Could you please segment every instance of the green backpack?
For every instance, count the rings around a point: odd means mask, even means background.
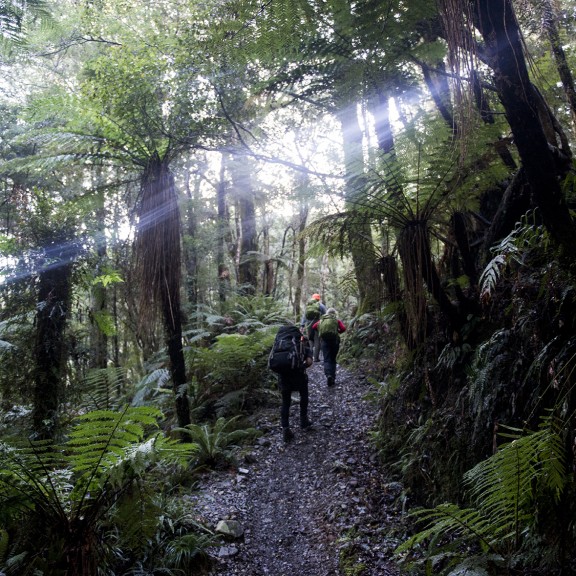
[[[333,339],[338,337],[338,320],[335,315],[331,314],[327,314],[322,317],[318,329],[320,338],[327,339]]]
[[[320,308],[320,304],[318,300],[312,299],[307,303],[305,313],[305,318],[310,321],[314,321],[319,319],[321,315]]]

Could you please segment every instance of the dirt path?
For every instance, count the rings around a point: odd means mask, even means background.
[[[244,528],[244,535],[214,550],[215,562],[210,574],[214,576],[337,576],[391,576],[400,573],[389,557],[397,542],[390,535],[397,520],[395,511],[387,509],[387,503],[394,502],[396,485],[386,483],[374,466],[375,458],[367,436],[375,418],[375,407],[364,398],[369,389],[367,384],[339,367],[336,387],[326,387],[321,363],[316,363],[310,370],[310,415],[315,431],[303,432],[298,429],[298,404],[293,402],[290,421],[297,437],[288,446],[282,442],[279,424],[279,407],[261,414],[257,425],[264,433],[254,450],[234,473],[214,473],[194,498],[194,505],[204,521],[213,526],[221,519],[234,519]]]

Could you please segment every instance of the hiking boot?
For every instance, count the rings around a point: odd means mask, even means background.
[[[327,379],[327,386],[330,387],[334,386],[335,382],[335,378],[332,376],[328,376]]]
[[[283,428],[283,439],[285,443],[289,443],[294,437],[294,433],[287,427],[288,428]]]
[[[304,420],[302,420],[300,425],[302,430],[312,430],[313,428],[313,423],[307,418]]]

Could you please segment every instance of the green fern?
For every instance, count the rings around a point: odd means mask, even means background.
[[[202,564],[207,562],[207,548],[217,544],[217,536],[209,529],[201,525],[195,520],[187,502],[180,495],[168,496],[154,491],[154,485],[145,494],[148,498],[147,508],[153,513],[142,514],[142,505],[135,506],[133,502],[125,501],[122,506],[117,507],[114,519],[124,547],[136,561],[130,570],[122,569],[122,574],[140,576],[147,574],[190,574],[197,573]]]
[[[253,331],[271,325],[282,323],[286,321],[286,312],[285,307],[279,300],[269,296],[259,295],[255,296],[238,296],[229,302],[230,307],[229,313],[236,325],[234,329],[242,328],[244,331],[248,330]]]
[[[194,379],[192,399],[196,410],[200,408],[208,413],[213,413],[215,403],[233,392],[242,391],[243,400],[256,402],[259,396],[259,390],[266,382],[266,363],[274,338],[276,327],[265,327],[267,328],[246,334],[221,334],[210,348],[191,348],[188,353],[189,361]]]
[[[246,440],[259,434],[257,430],[253,428],[241,429],[234,428],[241,416],[236,416],[229,419],[221,417],[216,420],[212,425],[208,423],[202,424],[190,424],[183,428],[176,428],[175,430],[189,436],[190,440],[198,447],[195,464],[199,466],[205,465],[212,466],[216,465],[220,460],[229,461],[231,454],[231,449],[237,446],[238,442]]]
[[[87,372],[81,385],[82,395],[81,405],[87,410],[106,409],[112,409],[117,407],[124,402],[124,391],[127,386],[127,374],[125,368],[109,366],[111,367],[96,369],[92,369]]]
[[[78,566],[86,566],[86,574],[94,573],[100,563],[108,564],[117,552],[106,546],[102,531],[122,502],[135,497],[138,502],[144,493],[135,489],[144,485],[147,474],[160,462],[170,462],[177,466],[185,466],[195,447],[166,439],[157,429],[161,414],[157,409],[128,407],[121,411],[96,411],[81,416],[71,432],[68,440],[60,445],[47,442],[31,443],[26,446],[10,446],[4,443],[0,444],[0,522],[6,529],[18,532],[17,548],[10,550],[10,559],[23,558],[20,554],[29,553],[18,567],[18,574],[51,573],[56,563],[64,563],[72,573],[77,573]]]
[[[173,392],[170,387],[170,371],[166,368],[154,368],[137,383],[132,401],[132,405],[139,406],[152,402],[158,406],[158,396],[163,397],[172,401],[172,396]]]
[[[468,381],[471,383],[469,393],[471,413],[475,415],[478,426],[485,427],[490,409],[497,399],[502,386],[502,379],[497,377],[505,367],[512,363],[508,353],[512,348],[510,340],[511,336],[510,331],[502,329],[493,333],[489,339],[479,345],[475,352],[474,357],[468,372]]]
[[[564,492],[568,479],[561,425],[555,417],[547,417],[537,432],[525,434],[519,429],[509,428],[506,436],[513,440],[502,446],[496,454],[477,465],[465,474],[464,480],[473,503],[473,507],[461,508],[453,504],[443,504],[435,508],[415,511],[411,516],[428,525],[397,548],[396,554],[402,556],[427,543],[427,553],[423,562],[436,562],[441,558],[445,563],[444,573],[464,558],[471,557],[469,545],[474,545],[480,556],[489,555],[510,562],[520,551],[523,541],[534,528],[539,505],[549,494],[557,503]]]
[[[527,252],[537,249],[546,251],[549,244],[549,236],[543,226],[537,225],[534,211],[530,211],[522,217],[510,234],[502,240],[491,250],[495,255],[486,266],[479,279],[480,291],[480,296],[483,301],[487,301],[493,293],[500,279],[509,265],[513,262],[519,265],[524,265]]]

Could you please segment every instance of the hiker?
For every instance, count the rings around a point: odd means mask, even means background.
[[[313,350],[313,359],[315,362],[319,362],[320,348],[320,339],[317,331],[312,328],[313,324],[318,320],[326,313],[326,307],[321,301],[321,296],[315,292],[306,304],[301,320],[301,328],[304,332],[304,328],[307,327],[307,336],[312,344]]]
[[[327,385],[331,387],[336,383],[336,377],[337,357],[340,346],[340,334],[346,331],[346,327],[338,317],[335,309],[331,307],[326,312],[313,326],[319,336],[322,350],[323,358],[324,373],[327,378]]]
[[[312,429],[312,423],[308,417],[309,394],[307,368],[312,365],[312,350],[309,342],[305,335],[301,333],[297,326],[293,324],[280,327],[276,336],[272,350],[269,357],[268,366],[278,374],[278,383],[282,400],[280,414],[284,442],[288,443],[295,437],[289,425],[289,416],[293,392],[300,392],[300,426],[303,431]]]

